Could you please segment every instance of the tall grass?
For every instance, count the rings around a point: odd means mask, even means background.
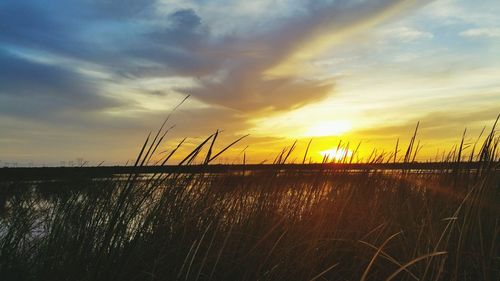
[[[81,178],[64,181],[27,182],[22,180],[1,182],[0,206],[0,280],[500,280],[500,193],[497,149],[499,140],[493,128],[481,145],[475,145],[467,159],[463,156],[464,142],[441,161],[450,161],[450,168],[431,171],[415,171],[410,168],[419,149],[415,133],[404,155],[398,156],[398,147],[393,154],[373,154],[367,162],[376,163],[401,160],[409,164],[407,169],[392,171],[366,169],[357,171],[339,170],[281,170],[295,148],[295,144],[281,152],[276,158],[277,169],[271,170],[223,174],[199,173],[195,174],[159,173],[145,177],[136,173],[121,177],[103,179]],[[148,136],[135,163],[135,167],[152,164],[163,165],[174,155],[182,143],[161,159],[153,163],[153,158],[167,131],[164,123],[156,134]],[[198,159],[207,166],[237,141],[215,153],[216,132],[205,140],[181,161],[179,165],[190,165]],[[461,161],[477,161],[482,164],[478,170],[461,169]],[[339,162],[346,163],[353,160],[346,157]]]

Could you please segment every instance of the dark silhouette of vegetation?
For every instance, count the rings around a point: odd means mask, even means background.
[[[219,131],[208,137],[179,163],[179,167],[196,165],[196,172],[185,173],[166,169],[154,171],[146,176],[141,174],[147,166],[163,167],[183,142],[158,162],[152,160],[166,133],[165,122],[154,136],[148,136],[134,165],[128,168],[126,177],[78,177],[37,181],[4,177],[0,184],[0,280],[499,280],[500,276],[500,191],[498,147],[499,140],[494,127],[479,146],[462,142],[440,162],[441,167],[422,168],[414,161],[420,145],[416,140],[417,129],[404,155],[398,157],[398,148],[391,154],[372,154],[367,162],[354,171],[347,164],[352,163],[352,155],[334,161],[345,165],[334,169],[327,158],[313,169],[301,164],[290,170],[287,161],[296,144],[280,152],[271,168],[225,172],[210,173],[210,163],[238,140],[216,153],[215,146]],[[373,164],[402,165],[397,169],[383,169]],[[205,145],[208,151],[201,157]],[[463,153],[470,146],[469,155]]]

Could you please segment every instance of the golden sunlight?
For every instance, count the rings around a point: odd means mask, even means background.
[[[309,128],[305,135],[313,137],[328,136],[337,136],[342,134],[350,130],[352,126],[350,122],[343,120],[338,120],[336,121],[324,121],[320,122]]]
[[[323,157],[323,158],[327,157],[326,161],[333,161],[333,160],[337,161],[342,160],[342,159],[351,157],[353,154],[353,152],[351,150],[343,148],[334,148],[328,150],[320,151],[320,153]]]

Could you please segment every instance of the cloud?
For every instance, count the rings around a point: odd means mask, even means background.
[[[330,78],[303,76],[303,60],[281,73],[273,73],[273,69],[286,65],[304,53],[316,53],[318,46],[328,46],[333,41],[339,41],[354,30],[365,29],[398,12],[403,4],[414,1],[395,0],[287,2],[279,5],[280,11],[274,11],[271,1],[259,1],[257,11],[268,10],[261,21],[261,13],[248,12],[243,19],[238,19],[239,11],[224,10],[232,21],[218,21],[215,25],[210,10],[203,10],[204,1],[181,1],[168,5],[170,10],[163,10],[163,1],[149,0],[143,1],[121,0],[50,1],[42,0],[30,3],[12,0],[0,1],[0,115],[28,122],[32,125],[11,129],[10,136],[22,135],[19,131],[38,126],[58,135],[65,135],[68,142],[76,136],[70,129],[76,127],[85,135],[121,131],[116,136],[126,136],[130,131],[153,127],[150,120],[161,120],[164,112],[131,102],[130,92],[143,93],[146,100],[152,92],[141,85],[149,79],[173,77],[193,81],[189,86],[169,84],[154,89],[155,93],[172,92],[191,94],[193,99],[202,103],[205,109],[178,113],[184,118],[172,120],[183,126],[178,132],[187,135],[202,135],[216,128],[239,132],[251,128],[250,119],[299,107],[319,101],[332,94],[335,89],[335,81]],[[108,95],[108,91],[120,84],[125,91]],[[88,73],[96,69],[102,74],[98,78]],[[34,53],[40,57],[38,61],[29,56]],[[129,85],[133,88],[127,91],[123,85]],[[248,7],[242,4],[234,7]]]
[[[226,38],[208,48],[208,53],[214,55],[218,54],[220,58],[220,65],[216,72],[201,78],[198,87],[184,90],[193,94],[198,98],[209,103],[225,106],[247,112],[267,110],[275,111],[291,109],[319,100],[331,94],[333,83],[329,80],[296,78],[301,75],[300,68],[286,75],[272,76],[268,71],[285,63],[298,52],[310,46],[320,38],[328,37],[345,31],[380,15],[401,1],[381,1],[356,3],[341,1],[332,2],[317,2],[307,5],[302,13],[298,16],[288,19],[265,30],[243,37],[234,36]]]
[[[397,123],[393,125],[384,126],[368,129],[364,129],[353,132],[354,135],[358,135],[368,139],[383,138],[394,139],[398,137],[410,137],[417,123],[420,122],[419,131],[420,138],[424,140],[429,140],[458,139],[465,128],[480,128],[483,126],[491,126],[493,122],[500,112],[498,107],[491,107],[482,109],[465,111],[458,113],[453,113],[442,111],[433,111],[419,117]]]
[[[384,35],[399,40],[403,42],[411,42],[419,40],[428,40],[434,38],[434,36],[432,33],[405,26],[399,26],[401,27],[393,28],[384,31]]]
[[[98,65],[112,75],[126,79],[173,76],[196,77],[199,82],[195,87],[176,90],[192,94],[196,98],[214,106],[222,106],[246,112],[286,110],[320,100],[330,94],[334,83],[330,80],[297,78],[301,74],[300,69],[278,77],[268,74],[269,70],[287,62],[292,56],[320,38],[331,36],[382,15],[404,1],[400,0],[382,0],[366,2],[348,1],[324,1],[302,4],[300,11],[283,18],[269,26],[261,26],[250,34],[230,33],[215,36],[209,26],[195,10],[190,8],[178,9],[166,15],[158,8],[159,4],[154,0],[140,1],[121,0],[105,1],[65,2],[57,3],[49,1],[27,5],[19,2],[8,0],[1,5],[2,29],[0,39],[3,44],[42,51],[60,56]]]
[[[500,38],[500,28],[490,27],[485,27],[483,28],[474,28],[465,30],[459,33],[459,35],[463,37],[474,38],[481,38],[479,37],[486,38]]]
[[[136,17],[144,13],[149,14],[156,4],[156,0],[104,0],[106,1],[98,0],[91,0],[73,4],[81,9],[88,10],[92,12],[85,15],[99,17],[102,19],[107,20],[111,19],[124,20]]]
[[[23,118],[31,118],[42,119],[61,111],[73,111],[75,114],[82,111],[95,111],[117,106],[122,103],[105,97],[99,94],[99,88],[94,81],[88,79],[80,74],[57,65],[42,64],[19,57],[4,51],[0,50],[0,101],[0,114],[5,115],[12,115]]]
[[[155,43],[160,43],[169,48],[176,47],[182,48],[186,50],[193,51],[199,50],[202,47],[206,40],[208,35],[208,31],[206,27],[202,26],[201,19],[192,9],[183,9],[168,15],[168,26],[162,30],[155,30],[148,34],[150,40]]]

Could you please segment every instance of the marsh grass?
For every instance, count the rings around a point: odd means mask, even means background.
[[[480,145],[462,143],[440,161],[450,164],[447,169],[416,171],[411,167],[420,146],[416,140],[417,129],[404,154],[398,155],[398,146],[393,153],[372,154],[366,162],[375,163],[402,161],[407,164],[407,169],[388,171],[368,169],[354,172],[346,170],[281,170],[293,152],[295,144],[279,153],[274,162],[277,168],[270,170],[223,174],[199,173],[194,174],[158,173],[144,177],[134,172],[126,177],[100,179],[84,178],[61,181],[33,182],[19,180],[1,182],[0,206],[0,280],[500,280],[499,240],[500,226],[498,152],[499,139],[493,128]],[[169,129],[164,129],[166,121],[155,134],[150,134],[142,147],[134,166],[165,165],[183,142],[160,160],[152,160]],[[219,131],[200,143],[179,165],[191,165],[199,159],[203,165],[208,165],[239,140],[216,152],[215,146]],[[481,163],[481,168],[474,170],[460,168],[464,161]],[[337,162],[353,162],[353,157],[346,157]],[[470,156],[464,157],[465,145],[469,147]],[[307,160],[307,152],[299,159]]]

